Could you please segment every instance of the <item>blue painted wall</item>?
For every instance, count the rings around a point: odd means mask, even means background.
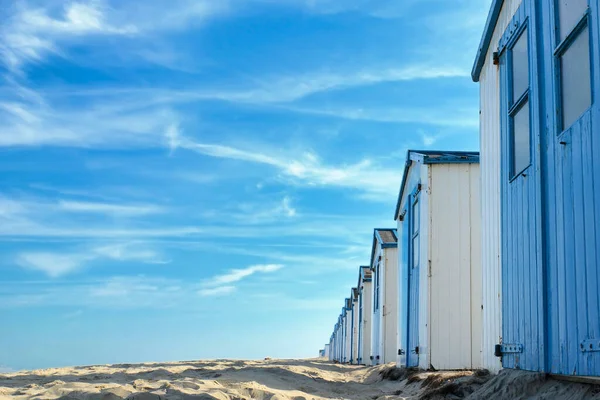
[[[560,103],[555,95],[558,84],[557,68],[551,57],[544,57],[543,73],[545,77],[546,127],[543,139],[544,157],[541,169],[547,173],[543,194],[545,201],[545,226],[547,297],[547,327],[548,331],[547,368],[550,373],[600,376],[600,291],[600,118],[600,67],[599,4],[597,0],[590,0],[590,13],[589,17],[592,75],[592,107],[583,114],[576,123],[563,132],[559,125]],[[552,24],[545,22],[543,35],[543,54],[552,54],[556,43]],[[553,10],[546,6],[541,16],[544,21],[552,21],[554,17]]]
[[[415,193],[420,180],[422,164],[421,162],[407,163],[401,191],[401,196],[398,200],[398,212],[403,215],[401,224],[398,228],[399,238],[398,244],[399,248],[399,303],[399,342],[401,353],[399,361],[401,366],[415,367],[419,365],[419,356],[416,351],[419,344],[419,270],[413,268],[412,261],[413,257],[412,240],[412,225],[413,221],[412,208]]]
[[[523,351],[503,353],[503,366],[507,368],[519,368],[529,370],[543,370],[544,359],[543,354],[543,306],[541,227],[541,211],[540,204],[541,182],[539,163],[539,150],[541,113],[539,84],[536,78],[537,61],[535,57],[530,57],[529,94],[531,146],[531,165],[515,178],[510,177],[510,149],[511,143],[508,131],[508,108],[507,101],[509,82],[508,68],[510,61],[505,50],[501,58],[501,122],[502,126],[501,149],[503,155],[501,163],[502,264],[502,283],[503,343],[511,348],[519,346]],[[501,40],[502,45],[517,38],[523,28],[527,30],[530,54],[536,54],[536,45],[535,34],[538,29],[531,2],[525,0],[519,9],[506,33]]]
[[[531,165],[520,175],[513,179],[509,175],[510,138],[508,132],[507,103],[505,99],[508,82],[506,53],[501,54],[502,128],[502,171],[501,175],[502,203],[502,270],[504,367],[549,372],[559,374],[600,376],[600,128],[598,124],[600,116],[600,45],[598,0],[591,0],[588,24],[590,31],[593,104],[577,121],[563,133],[558,120],[561,110],[558,94],[558,65],[553,54],[556,45],[554,8],[550,1],[525,0],[499,45],[501,50],[519,28],[526,24],[529,36],[530,66]]]

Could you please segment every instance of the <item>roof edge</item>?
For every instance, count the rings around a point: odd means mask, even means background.
[[[383,245],[384,243],[380,236],[378,232],[380,230],[391,231],[395,237],[396,239],[396,244],[392,247],[397,247],[398,238],[397,229],[395,228],[374,228],[373,232],[373,241],[371,254],[370,259],[370,268],[374,268],[373,262],[374,260],[375,250],[377,242],[379,242],[382,246],[382,248],[386,248]]]
[[[408,176],[409,169],[412,164],[412,162],[410,159],[410,150],[408,150],[407,153],[403,174],[400,187],[399,192],[397,203],[395,211],[394,220],[395,221],[397,220],[399,215],[402,197],[403,193],[403,189],[406,183]]]
[[[473,82],[478,82],[485,62],[485,57],[490,46],[494,31],[500,15],[504,0],[493,0],[486,22],[483,34],[478,48],[471,75]]]
[[[479,157],[480,153],[477,151],[446,151],[442,150],[438,151],[430,150],[408,150],[404,169],[395,211],[394,220],[397,221],[399,217],[401,204],[410,169],[413,162],[418,162],[424,165],[435,164],[466,163],[479,163]]]

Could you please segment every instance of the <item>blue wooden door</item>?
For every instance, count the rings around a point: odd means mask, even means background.
[[[351,328],[349,333],[350,337],[350,349],[349,362],[352,363],[356,363],[356,359],[357,355],[355,353],[354,355],[355,345],[355,337],[354,333],[355,329],[355,324],[358,322],[355,319],[354,307],[355,307],[353,300],[351,300],[352,304],[351,311],[350,310],[351,316]]]
[[[600,375],[600,321],[599,317],[600,213],[600,135],[598,122],[599,66],[598,2],[585,0],[562,0],[548,5],[545,14],[551,23],[546,24],[545,34],[548,39],[543,50],[545,63],[546,103],[550,106],[547,115],[549,125],[545,136],[547,153],[545,169],[547,185],[544,190],[547,226],[545,230],[547,295],[547,370],[552,373],[570,375]]]
[[[411,195],[409,198],[408,216],[410,233],[407,238],[409,242],[408,245],[409,262],[408,275],[408,314],[407,361],[407,367],[417,367],[419,364],[419,275],[420,259],[419,255],[420,245],[420,238],[419,223],[420,225],[419,198]]]
[[[541,129],[538,63],[536,55],[538,33],[534,2],[524,0],[499,43],[499,54],[501,87],[501,137],[502,157],[501,161],[502,287],[502,308],[503,322],[502,327],[503,353],[502,362],[504,367],[539,371],[544,369],[544,349],[543,276],[541,228],[542,219],[541,215],[540,140]]]
[[[382,332],[381,303],[381,279],[383,278],[381,272],[380,264],[377,261],[375,264],[373,290],[373,298],[372,302],[373,306],[372,325],[372,342],[371,349],[372,365],[378,365],[383,358],[381,337]]]
[[[364,353],[363,346],[363,291],[364,293],[362,286],[359,289],[359,304],[358,327],[358,346],[357,363],[362,365],[363,361],[363,351]]]

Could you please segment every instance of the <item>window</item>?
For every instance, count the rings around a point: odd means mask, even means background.
[[[562,110],[562,117],[561,131],[569,128],[592,104],[591,85],[591,74],[589,32],[588,23],[588,7],[587,0],[558,0],[557,32],[558,30],[557,44],[554,53],[557,58],[557,64],[560,71],[560,102]]]
[[[558,11],[559,29],[560,33],[559,37],[559,41],[564,41],[570,32],[578,23],[586,12],[588,5],[588,0],[558,0]]]
[[[420,222],[419,203],[416,198],[413,204],[412,214],[413,218],[412,227],[412,266],[413,268],[419,265],[419,254],[420,250],[419,241],[419,226]]]
[[[522,96],[529,90],[529,61],[528,52],[527,29],[520,36],[518,40],[516,41],[511,53],[512,69],[512,94],[511,105],[515,103]]]
[[[511,47],[508,52],[510,70],[508,74],[509,84],[509,111],[510,143],[511,177],[517,176],[530,165],[530,155],[531,151],[530,134],[529,86],[530,88],[529,65],[528,29],[524,29]]]
[[[512,137],[513,141],[511,145],[513,149],[513,171],[518,173],[524,170],[530,164],[530,132],[529,121],[530,117],[529,108],[529,103],[527,100],[514,115],[513,120],[513,133]]]
[[[379,309],[379,301],[380,281],[380,271],[379,264],[376,265],[375,278],[375,289],[374,293],[375,297],[375,304],[374,311]]]

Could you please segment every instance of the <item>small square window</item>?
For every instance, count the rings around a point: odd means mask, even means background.
[[[560,58],[561,80],[563,130],[569,128],[581,115],[585,111],[590,107],[592,102],[591,85],[589,30],[586,26],[578,35],[570,46]]]
[[[526,101],[516,112],[512,118],[512,177],[518,174],[530,165],[530,126],[529,122],[530,118],[529,101]]]

